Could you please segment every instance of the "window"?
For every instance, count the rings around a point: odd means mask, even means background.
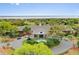
[[[39,32],[42,33],[44,32]]]

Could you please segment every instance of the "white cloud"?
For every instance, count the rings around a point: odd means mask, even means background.
[[[20,5],[20,3],[9,3],[12,5]]]
[[[20,5],[20,3],[16,3],[16,5]]]

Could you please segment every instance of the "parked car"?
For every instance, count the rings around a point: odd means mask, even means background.
[[[19,37],[16,39],[19,40],[23,38]]]

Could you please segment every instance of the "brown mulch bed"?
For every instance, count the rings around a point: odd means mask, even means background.
[[[9,55],[13,53],[14,49],[12,47],[4,46],[2,47],[0,47],[0,53],[4,54],[5,55]]]
[[[63,55],[79,55],[79,48],[73,48],[75,47],[72,48],[66,53]]]
[[[16,40],[16,38],[12,38],[6,37],[0,37],[0,41],[3,42],[12,42],[12,41]]]

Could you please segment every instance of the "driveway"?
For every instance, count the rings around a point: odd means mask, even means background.
[[[65,52],[69,50],[69,49],[73,47],[73,43],[69,40],[62,40],[59,46],[57,46],[53,48],[52,49],[52,53],[56,55],[56,54],[60,54]],[[18,48],[22,46],[23,39],[19,39],[21,40],[16,40],[12,42],[9,42],[10,45],[14,48]],[[0,47],[3,46],[7,45],[7,43],[0,43]]]
[[[22,45],[25,38],[23,37],[21,37],[21,39],[13,41],[14,42],[10,42],[10,44],[12,47],[16,49],[16,48],[20,48]]]
[[[5,46],[9,43],[11,47],[12,46],[14,48],[20,48],[22,45],[23,39],[18,39],[20,40],[11,41],[13,42],[1,43],[0,41],[0,47]]]
[[[52,53],[56,55],[59,54],[61,54],[67,51],[71,48],[73,47],[73,43],[69,40],[62,40],[59,46],[52,48]]]

